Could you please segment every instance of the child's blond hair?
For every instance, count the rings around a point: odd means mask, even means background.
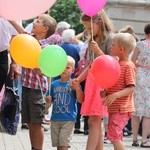
[[[75,65],[75,61],[74,58],[70,57],[72,56],[67,56],[68,64],[72,66],[74,69]]]
[[[116,34],[115,34],[114,38],[114,42],[120,47],[122,47],[127,51],[129,52],[129,55],[135,47],[136,45],[136,41],[134,37],[129,33],[118,33]]]

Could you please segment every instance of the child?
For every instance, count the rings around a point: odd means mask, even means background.
[[[84,95],[77,80],[72,80],[71,82],[71,76],[74,70],[75,66],[75,61],[71,56],[67,56],[68,60],[68,63],[66,68],[62,74],[61,73],[61,78],[52,82],[51,87],[51,100],[53,104],[51,120],[51,131],[52,145],[53,147],[57,147],[57,150],[68,150],[68,149],[70,146],[70,141],[73,135],[75,123],[77,115],[77,99],[81,104],[84,98]],[[50,97],[49,95],[47,98],[48,100]]]
[[[88,68],[78,77],[78,78],[80,82],[84,81],[86,78],[85,89],[85,98],[81,108],[81,114],[84,116],[89,116],[88,122],[89,126],[89,132],[86,150],[103,150],[103,140],[101,123],[102,121],[103,111],[102,100],[99,94],[100,90],[101,90],[97,85],[97,84],[93,79]],[[103,9],[98,13],[98,14],[92,17],[93,27],[93,31],[92,33],[91,24],[91,17],[88,16],[84,14],[81,16],[82,23],[90,36],[91,40],[88,41],[89,49],[89,59],[95,57],[106,54],[109,54],[113,38],[113,25],[111,21],[108,17]]]
[[[124,33],[129,33],[134,36],[134,37],[137,43],[139,40],[139,39],[137,35],[135,33],[133,26],[129,25],[124,26],[126,27],[121,28],[119,32]],[[128,123],[123,130],[123,135],[126,136],[130,136],[132,134],[131,119],[128,121]],[[134,50],[130,53],[129,58],[130,59],[131,59],[133,55],[134,51]]]
[[[47,77],[41,74],[39,69],[34,69],[22,68],[22,118],[22,123],[27,123],[29,130],[30,139],[32,148],[34,150],[42,150],[43,148],[44,134],[42,124],[44,116],[43,112],[44,106],[44,101],[42,97],[41,91],[45,94],[48,88],[47,80]],[[41,14],[38,18],[33,24],[33,28],[32,30],[33,36],[37,39],[41,46],[43,48],[49,44],[52,44],[48,40],[47,38],[55,32],[56,24],[56,23],[55,19],[46,14]],[[19,33],[24,33],[24,29],[14,21],[10,21],[10,22],[16,29]]]
[[[108,138],[112,143],[114,147],[114,150],[125,150],[124,145],[122,140],[123,136],[123,129],[128,122],[128,121],[131,117],[131,113],[134,111],[133,100],[132,102],[133,96],[133,92],[135,85],[135,66],[129,58],[129,55],[135,47],[136,43],[135,39],[131,34],[127,33],[117,33],[114,37],[113,43],[111,49],[111,53],[113,56],[117,56],[119,58],[119,62],[121,69],[121,73],[120,78],[118,81],[112,88],[106,89],[106,94],[107,94],[103,101],[104,104],[108,106],[109,119],[107,136]]]

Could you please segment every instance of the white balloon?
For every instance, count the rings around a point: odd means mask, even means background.
[[[30,19],[36,17],[42,13],[43,13],[51,8],[51,6],[57,1],[55,0],[0,0],[0,16],[1,16],[9,20],[25,20]]]

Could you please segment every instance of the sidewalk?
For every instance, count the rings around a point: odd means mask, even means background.
[[[15,135],[11,135],[4,133],[0,133],[0,150],[31,150],[30,145],[29,137],[28,134],[28,130],[25,129],[23,130],[22,131],[19,123],[17,134],[14,136]],[[78,134],[80,135],[76,134],[73,137],[71,144],[71,146],[70,150],[85,150],[86,145],[87,137],[86,135]],[[46,132],[44,132],[45,136],[44,142],[44,146],[43,150],[56,150],[56,148],[52,148],[51,145],[51,143],[50,130]],[[136,147],[132,147],[131,145],[132,143],[132,137],[128,137],[123,139],[125,144],[126,150],[149,150],[146,148]],[[113,150],[113,148],[111,144],[104,144],[104,150]],[[50,126],[45,125],[44,126],[48,128]]]

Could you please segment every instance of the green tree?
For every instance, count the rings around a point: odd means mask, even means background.
[[[65,21],[69,23],[71,26],[71,28],[75,29],[76,33],[77,34],[83,31],[83,26],[80,21],[81,13],[81,12],[77,4],[77,1],[75,0],[57,0],[57,1],[53,7],[52,7],[50,11],[50,15],[55,18],[57,22],[61,21]]]

